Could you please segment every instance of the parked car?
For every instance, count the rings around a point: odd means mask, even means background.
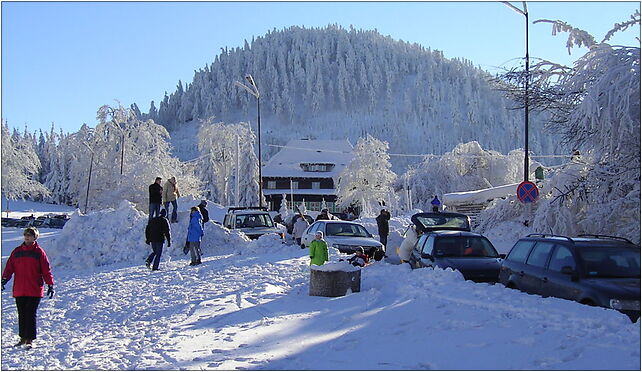
[[[272,233],[276,233],[280,235],[283,240],[285,232],[278,228],[265,207],[229,207],[226,216],[225,214],[223,225],[229,229],[238,229],[247,235],[251,239],[256,239],[265,234]]]
[[[294,216],[291,216],[287,218],[284,224],[286,226],[287,232],[288,234],[292,234],[294,224],[300,216],[299,214],[295,214]],[[305,220],[310,224],[314,223],[314,219],[310,216],[308,215],[304,215]]]
[[[422,234],[413,249],[409,261],[412,268],[432,267],[449,268],[455,269],[461,272],[465,279],[477,282],[497,282],[503,256],[498,253],[490,241],[481,234],[470,232],[470,220],[468,216],[457,213],[447,213],[436,212],[432,213],[419,213],[412,216],[411,220]]]
[[[305,231],[302,237],[301,244],[301,248],[309,247],[310,243],[314,240],[316,231],[322,231],[329,247],[334,247],[343,253],[354,254],[357,247],[361,246],[369,257],[373,257],[375,252],[379,250],[383,251],[383,245],[370,234],[362,225],[353,222],[337,220],[319,220],[310,225]]]
[[[50,215],[45,221],[42,225],[43,227],[54,228],[62,229],[67,222],[69,221],[69,217],[67,215],[61,214],[63,215]]]
[[[531,234],[519,240],[512,248],[502,265],[500,273],[500,282],[507,287],[521,290],[528,293],[561,298],[575,301],[589,305],[615,309],[627,315],[633,322],[640,318],[640,247],[625,238],[600,235],[582,235],[572,238],[564,236],[541,234]]]
[[[15,227],[18,222],[22,220],[13,218],[4,217],[2,218],[1,219],[1,226],[8,227]]]

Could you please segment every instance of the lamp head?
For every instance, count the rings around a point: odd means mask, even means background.
[[[256,87],[256,85],[252,76],[252,75],[249,74],[245,76],[245,78],[249,83],[251,85],[255,87]]]

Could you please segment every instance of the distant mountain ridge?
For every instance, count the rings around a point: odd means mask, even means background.
[[[175,92],[165,95],[157,108],[153,101],[147,113],[141,113],[137,106],[133,106],[143,118],[149,118],[175,132],[211,116],[224,122],[250,121],[256,131],[256,99],[233,84],[249,73],[253,75],[261,95],[261,118],[264,153],[276,150],[267,148],[266,144],[284,144],[290,139],[306,137],[320,139],[348,139],[353,143],[367,133],[390,143],[390,153],[422,154],[429,153],[442,154],[460,143],[476,140],[485,148],[506,153],[513,149],[523,147],[523,111],[507,109],[513,104],[489,86],[489,74],[473,65],[469,60],[445,59],[442,52],[386,37],[377,32],[343,28],[335,24],[322,28],[307,28],[295,26],[279,31],[275,30],[233,49],[224,48],[211,64],[195,72],[193,82],[185,84],[179,81]],[[553,154],[559,147],[553,135],[544,130],[544,119],[531,113],[529,146],[534,154]],[[194,156],[194,147],[175,150],[182,157]]]

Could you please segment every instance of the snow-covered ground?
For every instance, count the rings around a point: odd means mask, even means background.
[[[150,272],[142,262],[151,249],[144,242],[143,231],[147,217],[125,202],[116,209],[81,215],[76,213],[63,230],[44,230],[40,242],[52,261],[57,293],[53,299],[43,299],[38,313],[39,333],[36,348],[30,351],[8,347],[17,341],[17,315],[9,287],[2,295],[1,369],[157,369],[380,370],[452,369],[457,370],[640,370],[640,322],[632,324],[627,317],[613,310],[590,307],[559,299],[529,295],[497,285],[479,284],[464,280],[458,272],[447,270],[411,270],[408,266],[379,261],[363,269],[361,291],[337,298],[309,297],[309,270],[307,252],[268,235],[252,242],[211,222],[205,229],[203,265],[191,267],[181,251],[185,238],[188,208],[199,201],[180,198],[179,224],[172,224],[173,245],[163,253],[160,272]],[[509,250],[518,225],[496,228],[491,239],[501,253]],[[21,230],[2,227],[2,266],[13,248],[21,242]],[[392,218],[390,246],[399,246],[408,216]],[[43,210],[47,205],[20,206],[16,201],[12,208],[20,213]],[[225,209],[210,203],[212,219],[221,220]],[[360,221],[372,232],[376,232],[375,219]],[[337,261],[341,255],[333,251],[330,261]]]

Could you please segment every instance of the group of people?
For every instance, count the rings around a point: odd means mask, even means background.
[[[149,209],[150,213],[148,223],[145,230],[146,244],[151,244],[152,251],[145,261],[147,267],[154,271],[159,270],[159,265],[164,243],[167,242],[167,247],[171,247],[171,231],[170,222],[177,222],[177,198],[180,197],[175,177],[171,177],[166,183],[164,188],[160,186],[162,179],[161,177],[156,177],[155,182],[149,186],[149,199],[150,205]],[[191,208],[184,253],[190,252],[191,258],[190,266],[201,264],[202,252],[200,246],[201,239],[204,234],[204,224],[209,221],[209,214],[207,208],[207,201],[202,199],[199,205]],[[167,219],[170,202],[173,207],[171,221]],[[164,201],[164,208],[160,209],[161,201]]]
[[[173,208],[170,221],[172,223],[177,222],[177,200],[180,196],[180,195],[175,176],[168,179],[163,187],[161,186],[162,178],[160,177],[156,177],[155,182],[149,186],[149,220],[157,216],[160,216],[161,209],[161,205],[163,205],[165,210],[168,211],[170,202]]]

